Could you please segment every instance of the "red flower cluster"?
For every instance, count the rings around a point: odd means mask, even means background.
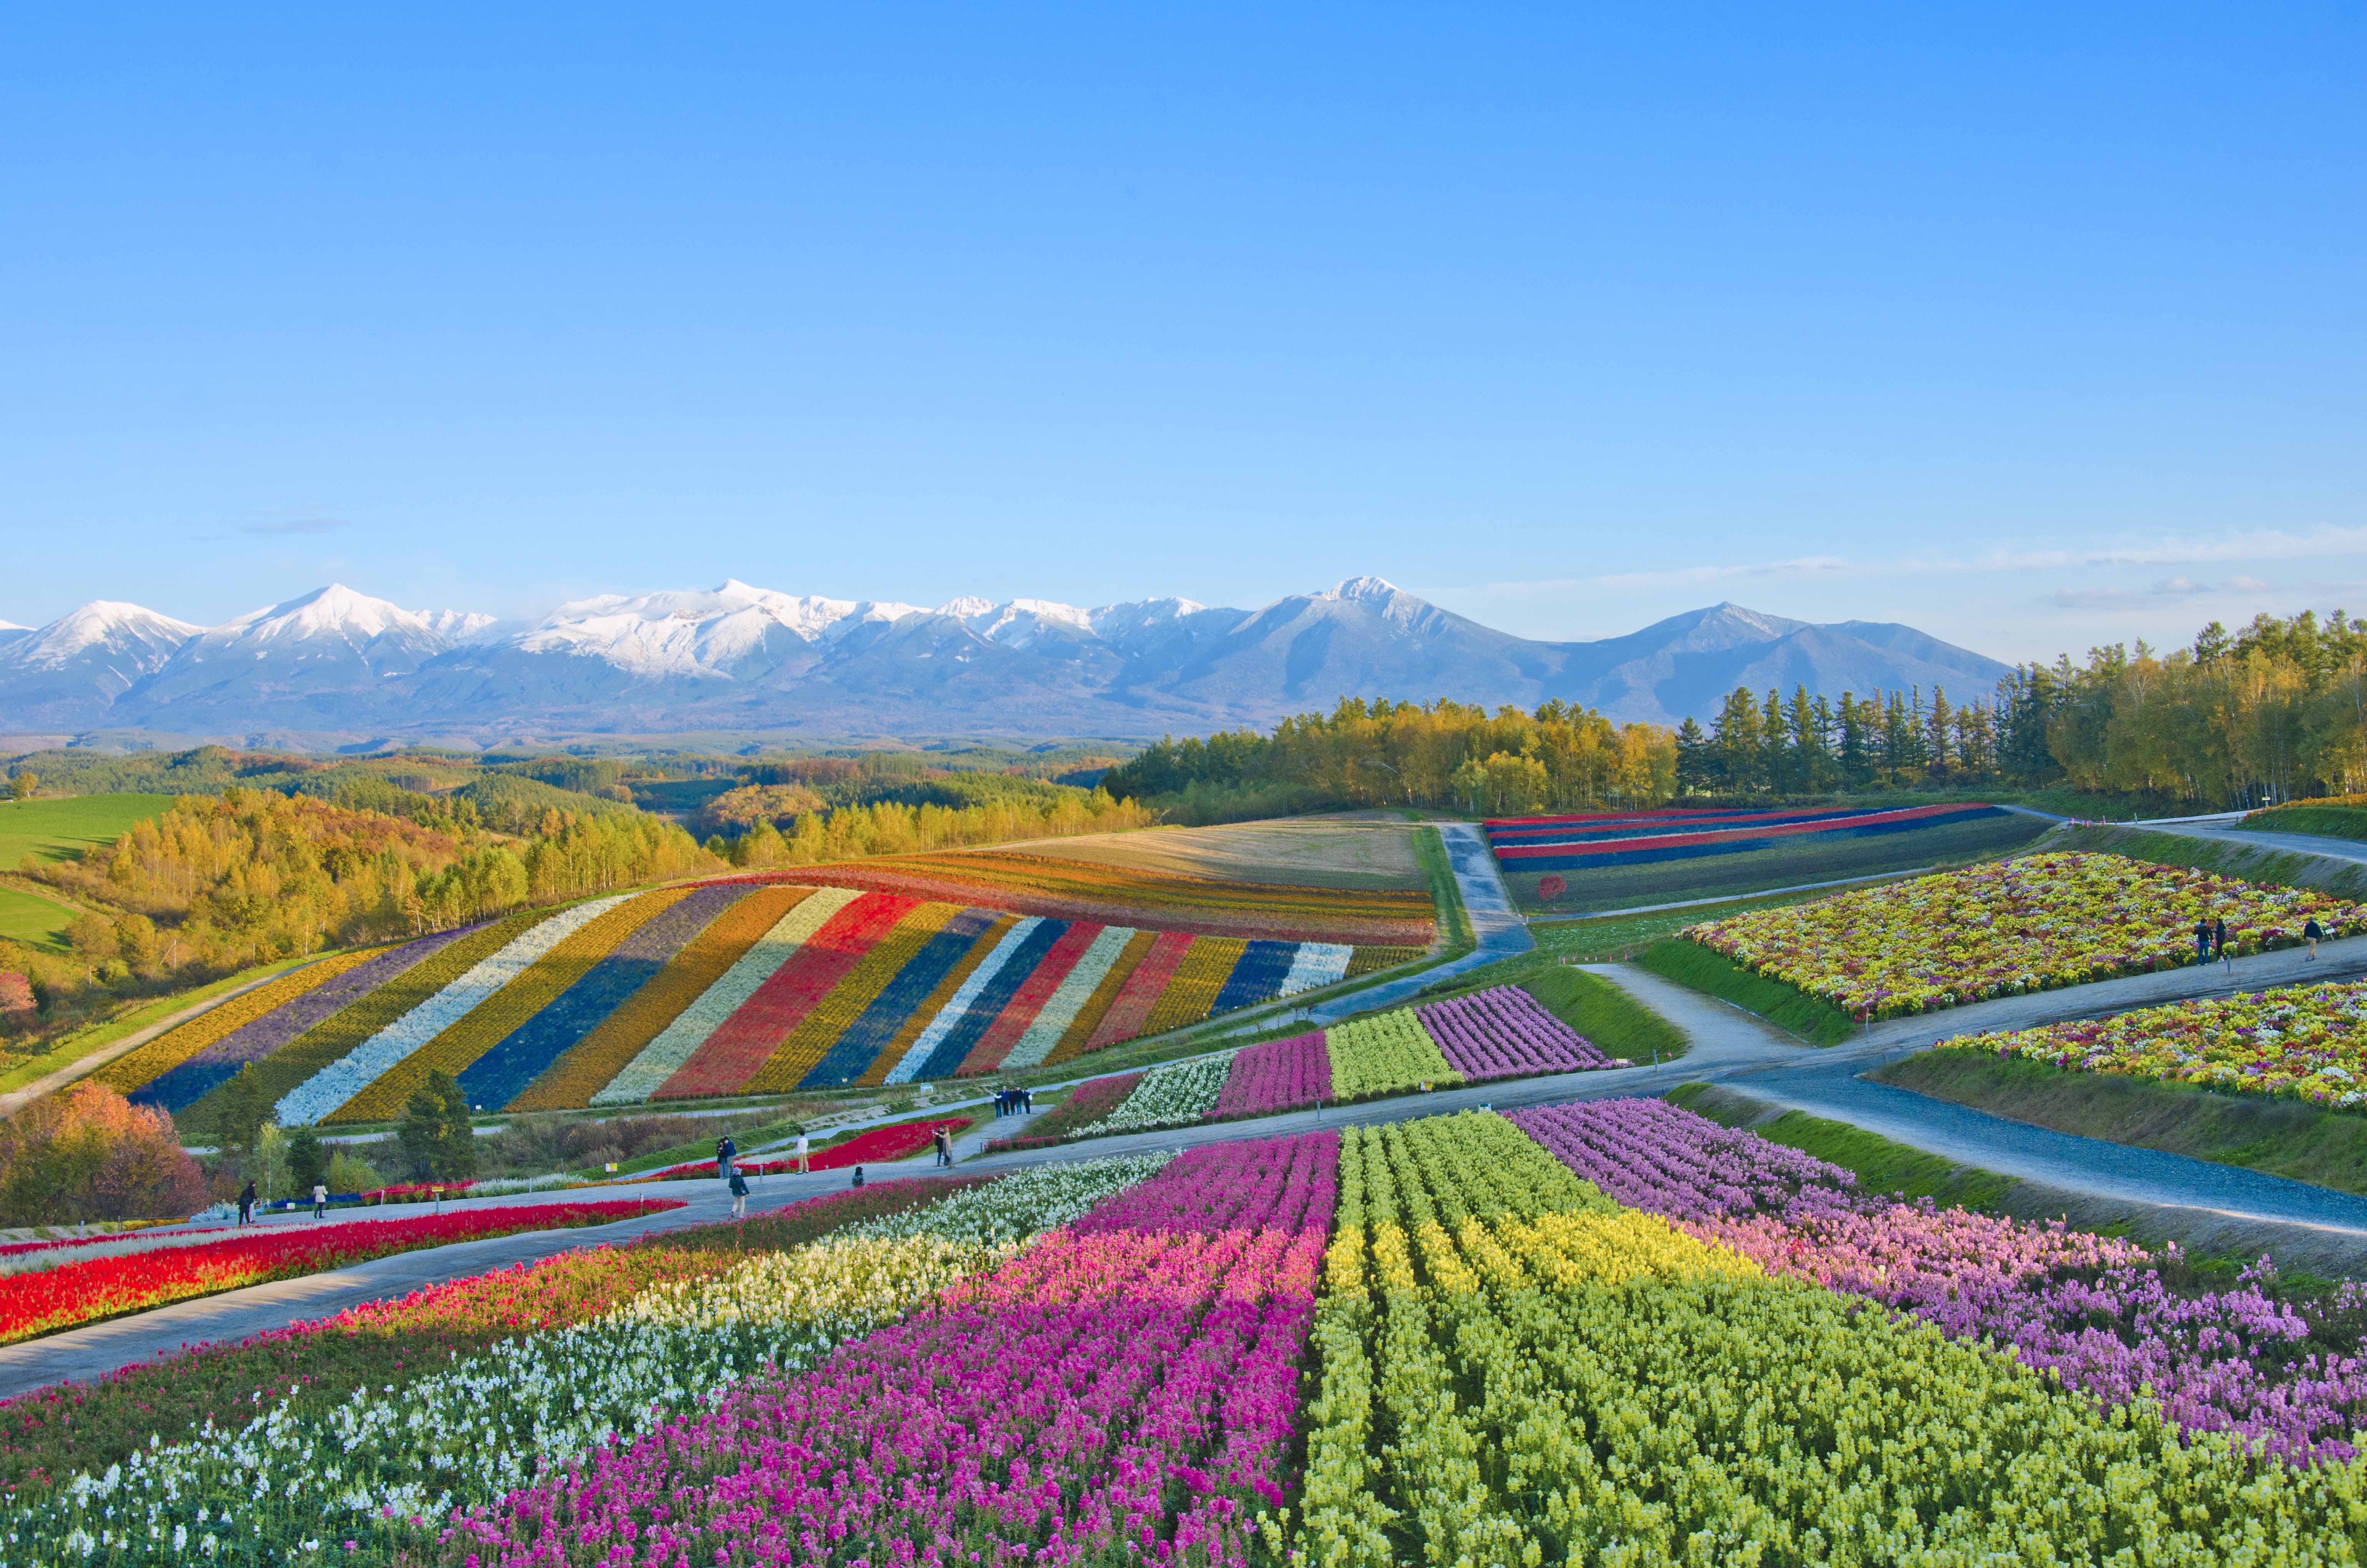
[[[599,1224],[680,1207],[678,1199],[635,1200],[522,1206],[406,1219],[269,1229],[229,1239],[69,1264],[52,1269],[0,1278],[0,1343],[13,1342],[96,1321],[263,1282],[308,1275],[398,1253],[531,1231]]]
[[[912,1157],[928,1147],[934,1129],[942,1125],[957,1133],[973,1124],[970,1118],[956,1117],[911,1121],[868,1130],[844,1142],[811,1152],[808,1168],[816,1171],[846,1168],[858,1165],[887,1164]],[[674,1180],[716,1176],[717,1164],[711,1160],[666,1168],[656,1179]],[[745,1173],[771,1175],[796,1171],[794,1157],[769,1160],[762,1163],[741,1161],[741,1167]]]

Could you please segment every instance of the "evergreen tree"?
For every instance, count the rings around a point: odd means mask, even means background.
[[[472,1176],[476,1168],[477,1153],[469,1104],[457,1080],[448,1073],[431,1071],[423,1084],[410,1096],[397,1136],[415,1179],[456,1180]]]
[[[1857,699],[1851,691],[1843,691],[1840,710],[1839,769],[1843,789],[1862,790],[1871,783],[1874,770],[1873,731],[1874,726],[1869,712],[1873,699]]]
[[[1713,726],[1713,744],[1718,762],[1718,782],[1725,790],[1738,793],[1753,792],[1763,788],[1760,771],[1761,756],[1758,706],[1747,687],[1738,687],[1726,699]]]
[[[308,1198],[314,1186],[324,1181],[329,1157],[316,1128],[307,1125],[296,1129],[289,1137],[287,1150],[288,1171],[295,1195]]]
[[[1704,792],[1713,788],[1716,765],[1710,739],[1693,718],[1686,717],[1676,730],[1676,783],[1680,793]]]

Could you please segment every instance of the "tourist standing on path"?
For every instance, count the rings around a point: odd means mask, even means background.
[[[853,1188],[861,1188],[866,1185],[866,1179],[864,1170],[860,1165],[854,1168],[852,1182]]]
[[[1021,1108],[1024,1114],[1032,1114],[1033,1109],[1032,1101],[1032,1088],[1024,1088],[1020,1091],[1021,1098]]]
[[[325,1208],[328,1198],[328,1190],[323,1183],[316,1182],[312,1191],[313,1211],[316,1219],[323,1218],[325,1214]]]
[[[732,1217],[735,1221],[745,1220],[749,1186],[741,1169],[736,1165],[731,1167],[729,1178],[729,1189],[732,1198]]]
[[[799,1174],[808,1174],[810,1169],[809,1161],[810,1148],[809,1136],[801,1131],[798,1137],[795,1147],[795,1157]]]
[[[2306,922],[2303,935],[2307,944],[2308,951],[2305,961],[2316,961],[2318,955],[2317,950],[2318,945],[2323,937],[2323,930],[2313,916]]]
[[[716,1155],[719,1176],[727,1179],[731,1176],[733,1161],[737,1153],[735,1142],[727,1134],[717,1142]]]
[[[2223,917],[2214,923],[2214,939],[2215,948],[2224,970],[2232,974],[2232,957],[2227,945],[2227,930]]]
[[[2197,921],[2194,932],[2198,964],[2207,963],[2211,956],[2211,942],[2212,931],[2210,918],[2206,915]]]
[[[240,1194],[238,1199],[238,1224],[243,1226],[253,1223],[253,1211],[258,1197],[255,1185],[251,1179]]]

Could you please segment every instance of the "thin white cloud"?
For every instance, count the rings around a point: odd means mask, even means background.
[[[2367,554],[2367,527],[2328,527],[2303,535],[2282,530],[2257,530],[2205,540],[2183,539],[2088,550],[1994,551],[1978,556],[1866,560],[1824,555],[1564,578],[1542,582],[1485,584],[1479,591],[1493,595],[1517,596],[1588,589],[1626,591],[1757,580],[1833,580],[2047,571],[2120,566],[2208,564],[2212,562]],[[2225,586],[2258,592],[2257,579],[2237,578]]]

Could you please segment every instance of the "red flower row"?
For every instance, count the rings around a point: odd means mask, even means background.
[[[270,1280],[296,1278],[402,1252],[530,1231],[599,1224],[682,1207],[677,1199],[647,1199],[520,1206],[395,1220],[278,1227],[223,1240],[75,1263],[0,1279],[0,1343],[13,1342],[96,1321]]]

